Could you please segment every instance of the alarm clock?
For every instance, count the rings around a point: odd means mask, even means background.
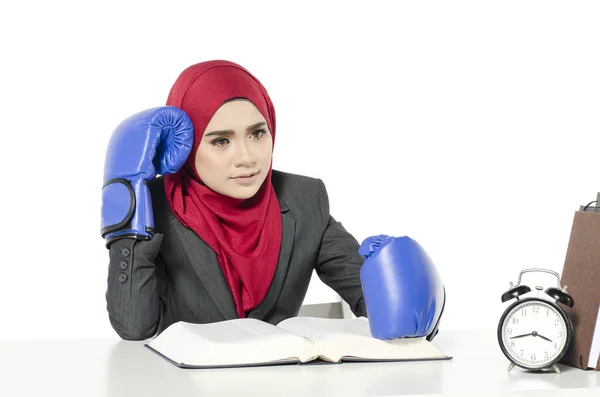
[[[504,312],[499,322],[497,333],[498,340],[501,350],[510,362],[508,371],[512,370],[515,365],[530,371],[541,371],[552,367],[556,372],[561,373],[557,364],[569,350],[573,336],[573,325],[570,318],[559,304],[573,307],[574,302],[572,297],[566,293],[567,285],[561,288],[559,274],[550,270],[537,268],[521,270],[516,286],[511,281],[509,290],[502,294],[501,299],[503,303],[513,299],[517,299]],[[555,275],[558,282],[556,287],[550,287],[544,290],[543,297],[540,297],[541,286],[536,286],[537,297],[520,297],[532,291],[528,285],[521,285],[522,275],[528,272],[545,272]]]

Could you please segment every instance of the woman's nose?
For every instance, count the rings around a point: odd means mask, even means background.
[[[235,155],[234,162],[236,167],[250,167],[256,164],[256,159],[249,147],[247,143],[241,143],[238,147]]]

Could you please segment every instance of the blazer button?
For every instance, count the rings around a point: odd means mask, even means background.
[[[124,257],[128,257],[130,253],[129,249],[127,248],[125,248],[121,250],[121,256]]]
[[[118,277],[119,282],[124,283],[127,279],[127,275],[124,273],[120,273]]]
[[[120,262],[120,267],[122,270],[126,270],[128,266],[128,265],[127,261],[123,260],[121,261]]]

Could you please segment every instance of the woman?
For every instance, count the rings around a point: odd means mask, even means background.
[[[176,321],[207,323],[242,317],[251,317],[275,324],[298,313],[306,293],[313,270],[347,302],[356,316],[367,316],[359,274],[363,259],[358,253],[359,243],[330,214],[326,188],[321,180],[272,170],[272,155],[276,132],[275,112],[270,98],[261,83],[240,65],[225,61],[210,61],[194,65],[183,71],[171,89],[167,105],[183,110],[193,124],[193,144],[183,166],[173,173],[154,178],[155,172],[147,172],[144,181],[138,183],[131,179],[127,183],[141,214],[146,184],[150,195],[154,227],[147,226],[135,234],[122,222],[103,229],[110,251],[107,297],[107,307],[112,326],[123,339],[141,340],[152,337]],[[119,183],[124,181],[122,173],[115,173],[105,185],[103,208],[109,206],[108,194],[116,197]],[[110,143],[109,152],[121,150],[132,156],[131,148]],[[155,147],[146,152],[153,154]]]

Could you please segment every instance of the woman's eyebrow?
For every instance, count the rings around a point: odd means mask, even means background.
[[[206,136],[218,136],[233,135],[234,131],[230,129],[228,130],[213,131],[211,132],[203,135]],[[260,122],[250,126],[245,130],[250,131],[255,129],[266,125],[266,122]]]
[[[259,122],[257,123],[252,125],[246,128],[248,129],[245,130],[250,131],[260,127],[266,126],[266,122]]]

